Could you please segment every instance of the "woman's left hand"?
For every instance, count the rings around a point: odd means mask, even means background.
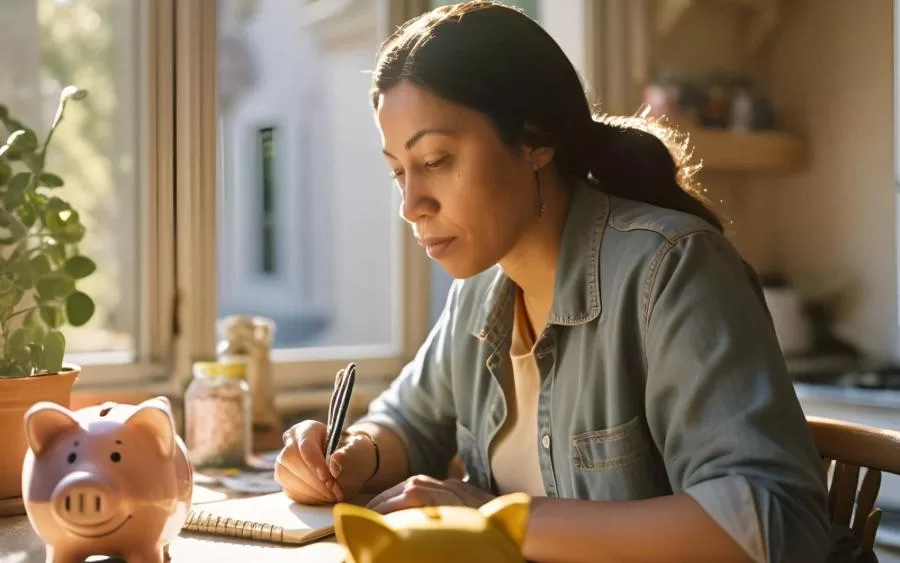
[[[368,503],[367,507],[383,514],[402,509],[429,506],[461,505],[477,508],[495,497],[495,496],[468,483],[455,479],[451,479],[443,481],[424,475],[418,475],[409,478],[402,482],[384,491],[375,497]]]

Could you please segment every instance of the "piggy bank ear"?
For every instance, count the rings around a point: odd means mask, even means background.
[[[137,409],[125,422],[125,426],[139,427],[149,433],[154,439],[164,457],[171,457],[175,450],[175,431],[172,414],[167,400],[158,398],[149,399],[137,405]]]
[[[382,516],[371,509],[347,503],[339,503],[334,506],[333,511],[335,534],[339,542],[351,553],[354,561],[377,561],[378,555],[398,539],[397,535],[388,525]]]
[[[39,455],[53,439],[78,426],[78,422],[74,419],[71,411],[55,403],[43,401],[34,404],[26,412],[24,416],[25,433],[29,446],[35,455]]]
[[[522,547],[528,520],[530,504],[530,496],[525,493],[510,493],[496,498],[483,505],[479,510],[482,514],[491,524],[505,533],[517,545]]]

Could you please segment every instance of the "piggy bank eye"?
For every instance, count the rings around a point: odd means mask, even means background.
[[[72,464],[76,461],[77,457],[76,453],[74,452],[70,452],[67,458],[68,463]]]
[[[120,462],[121,458],[121,454],[118,452],[112,452],[110,456],[111,462],[112,460],[115,464],[116,463]]]

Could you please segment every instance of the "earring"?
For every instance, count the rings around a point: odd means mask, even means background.
[[[539,176],[539,170],[536,166],[534,169],[534,176],[537,194],[537,200],[538,206],[539,216],[543,216],[545,211],[544,203],[542,197],[542,193]]]

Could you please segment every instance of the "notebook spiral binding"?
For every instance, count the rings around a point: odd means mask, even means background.
[[[284,536],[284,529],[279,526],[216,516],[201,510],[193,509],[189,514],[182,529],[186,531],[207,534],[283,544],[287,543]]]

